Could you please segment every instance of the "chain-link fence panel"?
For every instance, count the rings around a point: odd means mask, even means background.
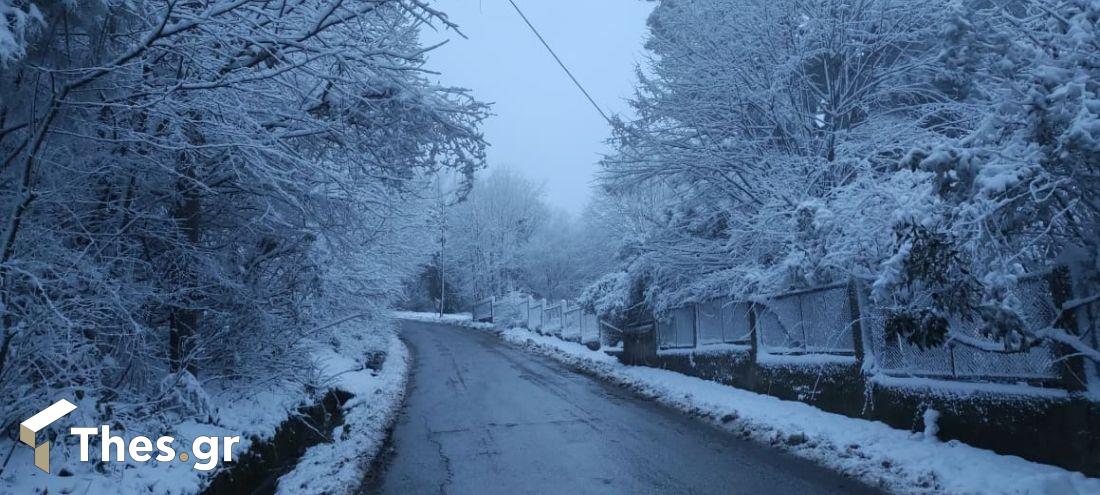
[[[699,345],[703,345],[725,343],[748,344],[751,337],[751,330],[749,317],[750,303],[736,302],[728,298],[720,298],[697,304],[696,309],[696,323],[698,330]]]
[[[693,305],[672,310],[669,315],[657,321],[657,330],[658,344],[661,349],[690,348],[695,346],[695,313]]]
[[[980,347],[953,343],[927,349],[922,349],[908,342],[904,338],[888,337],[885,330],[887,313],[870,301],[864,292],[860,294],[861,325],[865,330],[864,334],[870,339],[876,365],[888,374],[934,377],[978,379],[986,378],[1001,379],[1058,379],[1060,374],[1057,364],[1057,355],[1053,346],[1045,343],[1022,352],[1003,350],[1003,344],[982,335],[980,321],[950,320],[951,333],[961,335],[974,342],[985,342]],[[1043,328],[1050,324],[1057,312],[1054,306],[1048,281],[1044,276],[1036,275],[1021,279],[1012,293],[1020,303],[1018,312],[1025,325],[1031,328]]]

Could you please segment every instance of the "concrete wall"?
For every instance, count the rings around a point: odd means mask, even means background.
[[[863,373],[859,362],[853,357],[850,362],[798,363],[795,357],[786,361],[758,363],[752,349],[717,352],[697,351],[657,352],[656,339],[651,333],[627,335],[619,359],[627,364],[658,367],[789,400],[801,401],[827,411],[853,417],[881,421],[895,428],[922,431],[924,410],[933,408],[941,412],[939,436],[941,440],[955,439],[974,446],[1039,462],[1054,464],[1092,476],[1100,476],[1100,405],[1063,391],[1051,390],[1049,396],[1009,394],[1005,391],[989,390],[956,382],[949,388],[920,386],[928,380],[876,379]]]

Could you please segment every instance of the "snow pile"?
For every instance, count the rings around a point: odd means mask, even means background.
[[[925,441],[936,441],[939,430],[938,422],[941,414],[938,410],[931,408],[927,408],[923,414],[924,428],[923,433]]]
[[[884,424],[825,412],[803,403],[782,400],[661,369],[626,366],[602,352],[592,351],[581,345],[535,334],[524,329],[514,328],[501,333],[503,339],[554,358],[571,366],[631,388],[642,395],[686,412],[705,418],[721,427],[757,441],[769,444],[896,493],[911,493],[1064,495],[1100,493],[1100,481],[1058,467],[1031,462],[1018,457],[1002,455],[955,441],[929,441],[934,435],[938,413],[929,411],[925,416],[930,425],[925,432],[914,433],[892,428]]]
[[[241,436],[233,451],[236,459],[249,450],[254,442],[271,440],[278,427],[303,405],[311,403],[330,389],[342,389],[355,395],[345,405],[345,424],[333,432],[334,443],[320,444],[309,449],[294,470],[279,479],[279,493],[309,494],[350,492],[357,488],[382,444],[386,429],[395,417],[402,402],[409,361],[407,349],[391,330],[348,325],[325,341],[308,344],[317,373],[307,384],[272,381],[262,386],[228,387],[214,383],[206,384],[204,402],[211,405],[208,422],[188,421],[174,424],[170,418],[150,418],[145,424],[127,424],[128,430],[115,432],[120,436],[144,435],[148,436],[173,435],[177,448],[190,445],[196,436]],[[169,495],[191,495],[201,492],[218,471],[203,472],[193,469],[191,462],[126,462],[96,463],[78,461],[79,449],[74,445],[60,443],[72,439],[61,429],[51,456],[53,474],[47,475],[33,466],[31,450],[5,437],[0,439],[0,493],[153,493]],[[95,405],[86,401],[77,401],[78,409],[65,420],[66,425],[94,425],[96,421],[88,413]],[[370,361],[384,352],[387,357],[379,370],[372,370]],[[92,458],[98,458],[99,442],[93,439]]]
[[[345,423],[332,432],[333,443],[323,443],[309,449],[294,470],[280,478],[277,493],[299,495],[353,493],[358,489],[376,455],[380,452],[388,430],[395,420],[403,402],[410,361],[408,349],[392,332],[387,337],[386,359],[379,370],[373,370],[365,363],[347,356],[366,356],[366,353],[336,353],[331,350],[322,357],[326,364],[326,374],[333,377],[333,386],[355,395],[345,405]],[[362,337],[357,336],[352,339],[344,338],[344,342]],[[351,341],[347,347],[357,347]]]
[[[33,454],[30,449],[6,437],[0,440],[0,451],[5,453],[0,481],[0,493],[154,493],[170,495],[185,495],[197,493],[204,488],[214,470],[208,473],[194,469],[191,462],[134,462],[127,456],[127,462],[95,463],[79,461],[79,447],[67,443],[62,446],[60,436],[51,452],[52,475],[41,472],[31,462]],[[211,413],[212,423],[201,423],[193,420],[171,425],[161,425],[165,418],[153,418],[141,425],[129,424],[127,430],[112,429],[113,434],[127,438],[133,435],[157,436],[170,435],[176,438],[176,449],[189,447],[196,436],[240,436],[240,442],[234,446],[234,456],[239,456],[248,450],[254,441],[270,439],[279,425],[309,398],[302,387],[288,387],[273,383],[266,387],[247,390],[211,385],[207,387],[208,403],[219,405]],[[94,426],[95,422],[87,412],[95,406],[87,401],[77,401],[78,410],[65,419],[65,429],[56,428],[58,434],[69,440],[66,429],[69,425]],[[91,446],[93,460],[99,456],[99,441],[94,439]]]

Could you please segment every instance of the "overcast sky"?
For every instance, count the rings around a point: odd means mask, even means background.
[[[442,72],[442,83],[470,88],[480,100],[493,103],[493,115],[483,128],[490,145],[488,155],[489,167],[507,165],[545,184],[548,201],[572,212],[579,212],[587,199],[592,178],[609,133],[607,125],[542,46],[506,0],[436,0],[432,5],[448,13],[469,39],[464,39],[451,32],[424,32],[425,44],[449,38],[450,42],[429,55],[429,68]],[[646,18],[654,4],[641,0],[515,0],[598,103],[608,114],[629,112],[625,99],[632,94],[635,64],[642,59]]]

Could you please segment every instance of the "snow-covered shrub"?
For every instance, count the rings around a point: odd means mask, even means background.
[[[41,11],[36,3],[17,0],[0,0],[0,67],[4,67],[21,58],[26,54],[27,45],[37,29],[42,28],[45,22]]]
[[[519,291],[512,291],[503,296],[495,297],[493,305],[494,319],[494,323],[501,326],[501,328],[508,328],[513,326],[526,327],[528,320],[528,307],[530,296]]]
[[[622,270],[605,275],[585,289],[578,299],[578,303],[587,311],[600,315],[605,318],[612,319],[619,318],[625,313],[630,301],[630,286],[628,274]]]

